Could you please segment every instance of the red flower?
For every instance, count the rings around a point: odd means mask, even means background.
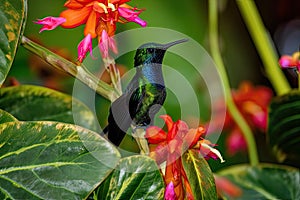
[[[266,131],[267,123],[267,109],[272,97],[272,91],[270,88],[263,86],[258,86],[254,87],[250,82],[242,82],[238,89],[238,90],[232,92],[233,99],[237,106],[239,110],[253,129],[257,128],[262,131]]]
[[[183,121],[179,120],[174,122],[169,115],[164,115],[160,117],[165,121],[167,128],[167,132],[158,127],[154,126],[149,127],[146,131],[146,137],[150,145],[150,156],[155,159],[158,164],[160,164],[166,161],[165,182],[168,187],[172,182],[176,196],[177,197],[173,199],[183,199],[185,195],[185,197],[189,199],[194,199],[184,170],[182,166],[181,155],[187,150],[192,148],[197,149],[204,157],[209,158],[220,158],[222,162],[223,160],[220,154],[217,150],[212,147],[215,146],[208,141],[202,138],[205,133],[205,129],[201,126],[196,129],[189,129],[187,124]]]
[[[235,103],[237,107],[250,126],[254,130],[259,130],[265,133],[267,126],[267,118],[268,114],[267,109],[272,97],[272,90],[267,87],[263,86],[258,86],[254,87],[250,82],[242,82],[238,89],[232,92],[232,96]],[[239,127],[233,120],[233,119],[227,111],[224,126],[224,130],[229,130],[230,132],[226,140],[226,143],[229,155],[233,155],[239,151],[243,151],[247,149],[246,142]],[[219,121],[223,122],[223,119],[215,120],[217,121],[210,122],[212,126],[219,126],[220,122]],[[216,112],[218,112],[218,109],[222,110],[222,108],[218,108],[216,105]]]
[[[69,0],[63,5],[68,9],[60,13],[60,17],[57,18],[53,17],[47,17],[43,19],[35,21],[35,23],[43,25],[40,31],[41,32],[45,30],[51,30],[55,28],[59,25],[64,28],[74,28],[81,25],[85,24],[84,34],[86,38],[88,35],[92,38],[98,37],[100,48],[103,58],[107,59],[109,57],[108,52],[109,47],[113,52],[117,52],[115,44],[112,37],[114,36],[116,29],[116,23],[119,22],[123,23],[130,22],[134,22],[144,27],[147,23],[138,17],[142,11],[136,8],[133,8],[126,4],[125,3],[131,0]],[[78,59],[81,63],[87,52],[87,51],[77,51],[81,53],[78,55]],[[103,46],[106,42],[108,45]],[[104,34],[106,38],[102,38]]]

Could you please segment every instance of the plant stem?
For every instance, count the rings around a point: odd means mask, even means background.
[[[77,65],[56,54],[36,43],[27,38],[28,37],[23,36],[21,41],[21,45],[25,48],[38,56],[57,69],[67,73],[78,79],[96,92],[112,102],[119,96],[118,91],[114,88],[106,83],[100,80],[87,70],[87,68],[83,65]]]
[[[116,66],[114,60],[108,67],[108,72],[110,76],[112,83],[112,84],[116,90],[117,90],[119,95],[121,96],[122,94],[122,89],[120,77],[120,73],[117,67]]]
[[[258,11],[254,1],[252,0],[236,0],[237,4],[247,26],[254,43],[260,56],[265,67],[265,71],[275,90],[278,96],[290,92],[291,88],[289,84],[281,70],[278,63],[278,56],[277,56],[271,39],[265,28]]]
[[[210,50],[213,58],[217,66],[217,68],[222,80],[224,88],[227,107],[232,117],[241,130],[247,143],[250,163],[253,166],[259,164],[257,149],[254,137],[252,132],[249,126],[237,108],[235,104],[231,95],[231,89],[227,75],[226,71],[221,55],[219,47],[218,34],[218,0],[209,0],[209,34]]]

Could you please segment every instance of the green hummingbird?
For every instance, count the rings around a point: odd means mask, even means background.
[[[118,147],[130,126],[140,127],[145,128],[153,123],[153,119],[155,115],[160,109],[166,98],[166,90],[162,70],[162,64],[165,53],[168,48],[177,44],[188,41],[186,39],[183,39],[165,44],[151,43],[147,43],[140,46],[136,51],[134,59],[134,65],[136,72],[123,94],[112,103],[110,109],[108,119],[108,125],[104,128],[103,133],[108,135],[108,139]]]

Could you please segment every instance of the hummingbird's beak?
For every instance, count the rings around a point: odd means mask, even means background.
[[[177,44],[184,43],[182,42],[186,42],[189,40],[187,39],[182,39],[180,40],[174,41],[163,45],[163,49],[166,50],[172,46],[176,45]]]

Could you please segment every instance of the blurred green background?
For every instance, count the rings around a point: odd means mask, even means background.
[[[262,64],[240,15],[235,1],[224,0],[220,0],[220,26],[219,24],[222,55],[225,63],[232,88],[236,88],[243,80],[249,80],[254,83],[271,86],[264,73]],[[134,0],[128,3],[129,5],[147,9],[139,16],[143,19],[147,21],[149,27],[160,27],[175,30],[187,35],[197,41],[209,52],[208,39],[207,1],[201,0],[178,1],[166,0],[161,1],[155,0]],[[73,61],[76,61],[77,49],[77,45],[83,38],[83,26],[72,29],[64,29],[59,27],[52,31],[45,31],[39,35],[40,26],[33,23],[36,19],[40,19],[49,16],[58,16],[60,12],[64,10],[64,1],[52,0],[28,0],[28,19],[24,35],[40,43],[44,46],[59,52]],[[275,47],[279,54],[290,53],[298,50],[300,42],[300,11],[299,13],[300,4],[299,0],[277,0],[273,1],[263,0],[261,1],[256,1],[263,20],[273,39]],[[56,72],[26,50],[21,45],[18,49],[16,57],[10,72],[9,77],[15,77],[21,84],[29,84],[42,85],[56,89],[66,93],[72,94],[74,78]],[[245,153],[239,154],[231,158],[227,158],[225,153],[226,149],[224,145],[224,133],[218,142],[218,148],[225,155],[226,164],[219,164],[217,161],[209,162],[214,170],[233,164],[247,161],[247,157]],[[201,109],[201,114],[205,111],[200,121],[204,123],[209,117],[209,102],[205,101],[203,85],[200,79],[192,81],[193,88],[197,91]],[[101,126],[105,125],[109,106],[109,102],[97,95],[95,101],[97,113]],[[264,135],[258,135],[258,145],[260,148],[260,156],[262,161],[272,161],[273,159],[265,145],[265,140]],[[177,99],[170,94],[168,98],[167,109],[175,121],[180,116],[176,103]],[[123,71],[131,69],[133,62],[133,52],[117,60],[121,65]],[[140,28],[137,24],[131,23],[126,24],[118,24],[117,33],[129,29]],[[186,67],[186,77],[192,76],[194,72]],[[84,94],[77,97],[85,102],[88,98]],[[86,91],[89,88],[82,86]],[[9,78],[6,84],[9,85]]]

